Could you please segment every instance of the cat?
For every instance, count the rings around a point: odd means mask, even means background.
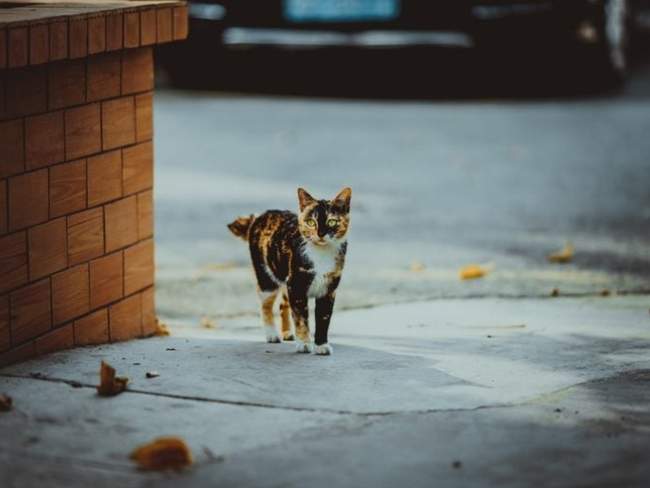
[[[272,343],[282,342],[275,327],[273,308],[278,293],[283,295],[280,307],[282,341],[296,341],[296,351],[302,353],[314,352],[319,355],[330,355],[334,351],[328,341],[328,334],[337,288],[340,282],[347,250],[347,236],[350,224],[351,189],[346,187],[333,200],[317,200],[302,188],[298,188],[299,213],[277,210],[270,210],[258,216],[252,215],[238,218],[227,226],[234,235],[248,242],[260,298],[263,324],[265,328],[267,342]],[[315,334],[313,344],[309,327],[309,298],[315,298]],[[290,313],[293,319],[295,336],[291,329]]]

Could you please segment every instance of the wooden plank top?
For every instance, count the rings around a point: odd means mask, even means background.
[[[60,17],[100,15],[112,12],[129,10],[135,11],[153,7],[168,7],[185,5],[185,1],[171,0],[151,0],[147,1],[135,0],[49,0],[0,0],[0,28],[28,24],[36,22],[53,21]]]
[[[176,0],[0,0],[0,69],[22,67],[57,60],[83,57],[108,50],[133,48],[185,39],[188,33],[186,1]]]

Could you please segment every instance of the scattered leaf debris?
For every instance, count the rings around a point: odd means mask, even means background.
[[[136,462],[141,469],[148,470],[179,470],[192,464],[193,461],[191,452],[185,441],[177,437],[160,437],[149,443],[136,448],[129,457]]]
[[[575,251],[574,247],[571,243],[567,243],[562,249],[547,256],[547,258],[550,262],[564,264],[569,262],[573,259]]]
[[[165,351],[176,351],[176,348],[170,347],[165,349],[167,350]]]
[[[558,297],[560,294],[560,292],[558,288],[553,288],[550,294],[551,297]]]
[[[202,328],[211,329],[218,329],[218,325],[216,321],[209,317],[206,316],[202,317],[200,321],[200,325]]]
[[[4,394],[0,394],[0,412],[7,412],[11,410],[12,408],[13,402],[12,398],[8,395]]]
[[[462,462],[457,460],[455,460],[454,462],[453,460],[452,466],[454,469],[458,469],[462,468]]]
[[[234,261],[227,261],[222,263],[210,263],[205,265],[200,269],[207,271],[226,271],[238,268],[238,263]]]
[[[155,378],[160,376],[160,374],[156,371],[147,371],[145,376],[147,377],[145,378]]]
[[[602,291],[601,289],[600,295],[603,297],[607,297],[611,295],[611,293],[609,289],[603,289]]]
[[[155,330],[153,334],[155,336],[168,336],[170,335],[170,331],[167,325],[165,324],[157,318],[156,319],[156,325]]]
[[[560,408],[556,408],[554,411],[557,413],[561,413],[562,411],[562,409]]]
[[[125,377],[117,377],[115,369],[106,362],[102,361],[100,369],[100,384],[97,388],[98,394],[101,396],[114,396],[124,391],[125,390],[129,380]]]
[[[486,268],[476,264],[472,264],[461,268],[460,273],[460,280],[469,280],[478,279],[483,277],[489,272]]]
[[[421,272],[425,270],[425,267],[423,263],[419,261],[413,261],[410,266],[410,271],[413,272]]]
[[[223,462],[225,459],[225,457],[221,455],[219,456],[215,455],[215,453],[207,447],[203,445],[203,451],[210,462],[217,463]]]

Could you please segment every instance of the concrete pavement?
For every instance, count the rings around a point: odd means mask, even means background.
[[[292,344],[264,344],[258,320],[242,318],[218,329],[177,328],[174,336],[67,351],[0,370],[0,391],[14,396],[15,410],[0,415],[0,475],[6,487],[45,486],[252,486],[433,486],[647,486],[650,481],[648,450],[650,440],[650,316],[647,297],[606,297],[598,298],[441,300],[339,312],[334,319],[332,334],[333,357],[294,354]],[[185,437],[196,456],[196,466],[179,474],[142,473],[134,468],[127,456],[134,447],[164,434]],[[114,398],[98,398],[94,390],[102,358],[132,379],[128,391]],[[159,378],[145,379],[148,370],[159,371]]]

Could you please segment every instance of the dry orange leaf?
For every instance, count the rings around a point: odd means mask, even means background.
[[[200,321],[200,326],[207,329],[218,329],[218,325],[216,321],[209,317],[202,317]]]
[[[234,269],[238,267],[237,263],[233,261],[230,261],[222,263],[213,263],[207,264],[202,268],[209,271],[226,271]]]
[[[8,395],[4,394],[0,394],[0,412],[6,412],[11,410],[13,402],[12,398]]]
[[[130,458],[136,462],[141,469],[150,470],[164,470],[169,469],[178,470],[187,466],[191,465],[193,461],[191,452],[188,446],[182,439],[175,437],[162,437],[156,439],[150,443],[140,446],[131,453]]]
[[[567,243],[562,249],[558,251],[547,256],[547,258],[550,262],[559,263],[568,263],[573,259],[575,250],[573,245],[571,243]]]
[[[465,280],[478,279],[484,277],[488,273],[487,269],[478,265],[470,265],[463,267],[460,271],[460,279]]]
[[[156,327],[154,333],[155,336],[169,336],[170,334],[169,327],[168,329],[167,325],[162,322],[157,318],[156,319]]]
[[[125,377],[117,377],[115,369],[102,360],[100,370],[100,384],[97,388],[98,394],[101,396],[114,396],[125,390],[129,380]]]

